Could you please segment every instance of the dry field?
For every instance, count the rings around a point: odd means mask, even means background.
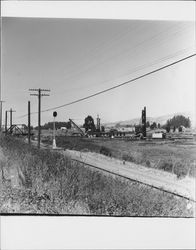
[[[20,139],[8,136],[0,138],[0,152],[1,156],[0,165],[1,170],[0,181],[0,212],[2,213],[61,214],[100,215],[124,216],[187,217],[194,217],[194,203],[188,201],[184,199],[146,186],[133,181],[127,181],[123,178],[106,175],[99,171],[86,167],[82,164],[72,162],[69,158],[57,152],[52,152],[47,149],[38,149],[33,146],[28,145]],[[63,141],[64,147],[85,151],[91,149],[99,152],[103,147],[98,140],[91,140],[80,138],[58,138],[57,145],[60,146],[59,140]],[[114,148],[114,150],[111,149],[112,154],[118,150]],[[110,141],[111,145],[116,141]],[[106,154],[107,150],[101,152]],[[103,146],[108,147],[108,143]]]
[[[89,138],[72,137],[58,136],[57,139],[57,146],[62,147],[66,149],[70,149],[82,151],[88,151],[105,154],[123,160],[132,162],[143,165],[149,167],[163,170],[175,173],[179,178],[187,176],[196,177],[196,145],[195,141],[182,141],[184,140],[176,141],[135,141],[119,139]],[[48,143],[52,143],[51,139],[45,139],[44,142]]]

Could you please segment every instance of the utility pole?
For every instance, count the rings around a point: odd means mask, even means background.
[[[147,138],[146,137],[146,107],[144,107],[144,109],[142,111],[142,123],[143,137]]]
[[[28,143],[30,144],[31,143],[30,139],[31,131],[31,127],[30,114],[30,101],[28,101]]]
[[[10,114],[10,126],[9,130],[10,128],[10,133],[12,133],[11,126],[12,128],[12,113],[17,111],[13,110],[12,109],[11,107],[9,111],[8,109],[6,112],[6,118],[5,125],[6,123],[5,128],[6,126],[5,130],[7,133],[7,112],[11,113]]]
[[[42,94],[42,92],[50,92],[50,90],[48,89],[44,89],[38,88],[40,89],[29,89],[29,91],[35,91],[38,93],[36,94],[29,94],[32,96],[38,96],[38,148],[40,148],[40,144],[41,130],[41,97],[44,96],[49,96],[49,94]]]
[[[146,107],[144,107],[144,136],[146,139]]]
[[[9,111],[5,111],[5,133],[7,133],[7,112]]]
[[[0,100],[0,132],[2,129],[2,103],[5,101]]]
[[[57,112],[55,110],[53,113],[53,119],[54,117],[53,122],[53,149],[56,149],[56,145],[55,132],[56,128],[55,127],[55,117],[57,116]]]
[[[11,107],[10,110],[7,112],[10,112],[10,129],[12,126],[12,113],[17,111],[14,110],[13,111]]]
[[[97,130],[100,131],[100,119],[98,114],[97,117]]]

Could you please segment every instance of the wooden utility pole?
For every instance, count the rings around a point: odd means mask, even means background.
[[[31,143],[30,139],[31,133],[31,127],[30,114],[30,101],[28,101],[28,143],[30,144]]]
[[[0,100],[0,132],[2,129],[2,103],[5,101]]]
[[[6,115],[5,128],[6,126],[5,130],[7,133],[7,112],[11,113],[10,114],[10,129],[9,127],[11,134],[12,132],[11,128],[12,126],[12,113],[17,111],[13,110],[12,109],[11,107],[9,111],[8,109],[6,112]]]
[[[43,89],[39,88],[40,89],[29,89],[29,91],[35,91],[38,93],[36,94],[29,94],[32,96],[38,96],[38,148],[40,148],[41,134],[41,97],[44,96],[49,96],[49,94],[43,94],[41,93],[45,91],[49,92],[51,90],[47,89]]]
[[[144,107],[144,137],[146,137],[146,107]]]
[[[144,109],[142,111],[142,127],[143,137],[147,138],[146,137],[146,107],[144,107]]]
[[[41,90],[39,87],[38,92],[38,148],[40,148],[41,134]]]
[[[11,107],[10,110],[7,112],[10,112],[10,129],[12,126],[12,113],[17,111],[14,110],[13,111]]]
[[[7,133],[7,111],[5,111],[5,133]]]
[[[98,114],[97,117],[97,131],[98,131],[102,130],[100,128],[100,119]]]
[[[53,119],[54,117],[53,122],[53,149],[56,149],[56,145],[55,132],[56,131],[55,124],[55,117],[57,116],[57,112],[55,110],[53,113]]]

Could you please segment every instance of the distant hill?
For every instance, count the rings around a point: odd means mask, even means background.
[[[194,115],[189,112],[177,112],[179,113],[175,113],[162,116],[156,117],[147,117],[147,121],[149,121],[151,123],[155,122],[157,123],[161,123],[159,124],[164,125],[168,119],[170,119],[175,116],[180,115],[182,115],[186,117],[189,117],[191,121],[191,124],[194,125]],[[123,121],[119,121],[110,123],[105,123],[104,126],[109,127],[113,127],[117,124],[121,125],[119,126],[123,126],[130,125],[139,124],[140,120],[140,118],[136,118],[132,119]]]

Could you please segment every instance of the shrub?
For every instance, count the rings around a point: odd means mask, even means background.
[[[151,167],[151,162],[148,160],[146,160],[146,165],[147,167]]]
[[[165,171],[172,172],[173,168],[173,164],[172,161],[160,161],[158,165],[158,168],[164,170]]]
[[[189,176],[191,176],[196,177],[196,166],[195,161],[191,162],[190,162],[188,166],[189,170]]]
[[[186,166],[186,164],[182,164],[181,162],[177,162],[175,165],[174,170],[174,172],[177,176],[177,178],[182,178],[186,176],[188,172],[188,170]]]
[[[125,154],[123,154],[122,158],[124,161],[135,162],[135,158],[131,155]]]
[[[109,151],[111,150],[105,147],[103,145],[100,149],[100,153],[104,155],[109,156],[111,157],[112,155],[111,151]]]

